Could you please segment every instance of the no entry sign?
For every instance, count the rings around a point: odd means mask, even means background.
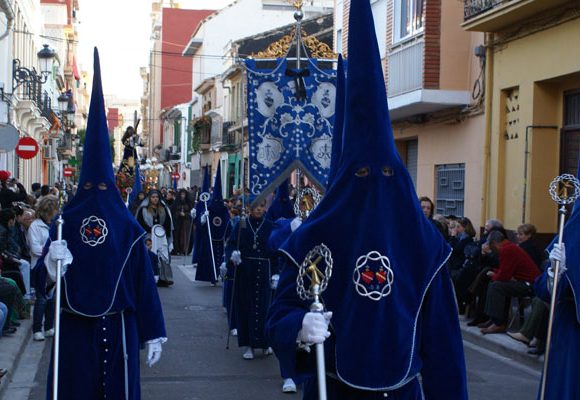
[[[30,159],[36,156],[38,152],[39,148],[38,143],[33,138],[29,137],[22,137],[18,142],[16,149],[16,153],[20,158],[25,159]]]
[[[72,177],[74,173],[74,168],[69,167],[65,167],[67,168],[64,168],[63,173],[64,177]]]

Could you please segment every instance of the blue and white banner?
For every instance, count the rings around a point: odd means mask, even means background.
[[[332,137],[335,113],[336,81],[335,70],[320,70],[313,61],[306,63],[306,68],[299,70],[287,69],[287,61],[282,59],[274,70],[258,70],[254,60],[247,60],[249,145],[249,175],[250,195],[253,201],[271,192],[297,168],[301,169],[307,177],[323,190],[327,181],[330,165]]]

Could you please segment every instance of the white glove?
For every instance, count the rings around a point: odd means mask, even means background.
[[[49,248],[48,252],[45,258],[45,263],[49,277],[52,281],[56,281],[57,276],[57,262],[58,260],[62,261],[61,266],[61,277],[65,275],[69,264],[73,263],[73,257],[67,247],[67,244],[65,240],[59,241],[52,241]]]
[[[227,269],[225,261],[224,263],[223,261],[219,268],[220,274],[220,276],[223,278],[221,279],[225,279],[226,273],[227,275]]]
[[[236,266],[240,265],[242,261],[241,256],[241,252],[237,250],[236,250],[234,251],[233,251],[231,256],[230,259],[233,263]]]
[[[209,211],[206,211],[202,214],[201,219],[201,224],[204,225],[207,223],[207,220],[209,216]]]
[[[190,212],[190,214],[193,220],[194,218],[195,220],[197,213],[195,208],[194,208],[192,208]]]
[[[567,270],[566,265],[566,256],[565,245],[563,242],[562,245],[555,244],[549,255],[549,258],[552,264],[550,268],[552,272],[555,267],[555,264],[558,260],[560,263],[559,270],[560,274],[564,273]]]
[[[305,313],[302,323],[302,328],[298,334],[298,341],[308,344],[314,344],[323,343],[330,335],[328,328],[332,316],[332,312],[319,313],[311,312]]]
[[[291,222],[290,227],[291,225],[291,231],[294,232],[302,223],[302,222],[301,218],[297,217],[295,217]]]
[[[276,290],[278,286],[279,280],[279,274],[275,274],[271,276],[271,281],[270,285],[272,290]]]
[[[148,342],[148,347],[147,364],[150,368],[151,367],[160,360],[161,355],[162,351],[162,346],[161,341],[155,341],[153,342]]]
[[[155,275],[154,278],[155,283],[158,283],[159,279],[159,275]]]

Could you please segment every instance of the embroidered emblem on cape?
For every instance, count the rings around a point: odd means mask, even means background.
[[[83,242],[88,245],[94,247],[103,243],[104,243],[106,238],[108,234],[108,229],[104,220],[99,218],[95,216],[91,216],[84,219],[81,226],[80,230],[80,234]]]
[[[357,293],[362,296],[370,298],[371,300],[378,301],[387,296],[391,293],[392,285],[394,281],[394,273],[390,266],[390,262],[388,257],[382,255],[376,251],[372,251],[358,258],[353,275],[353,279]]]
[[[217,227],[220,227],[222,224],[222,219],[219,217],[217,216],[212,219],[212,224]]]
[[[331,156],[332,141],[332,137],[325,134],[319,138],[312,140],[311,150],[313,157],[318,163],[322,168],[326,169],[330,168]]]

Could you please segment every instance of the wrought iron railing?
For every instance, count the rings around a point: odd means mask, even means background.
[[[503,4],[508,3],[515,0],[464,0],[464,19],[465,21]]]

